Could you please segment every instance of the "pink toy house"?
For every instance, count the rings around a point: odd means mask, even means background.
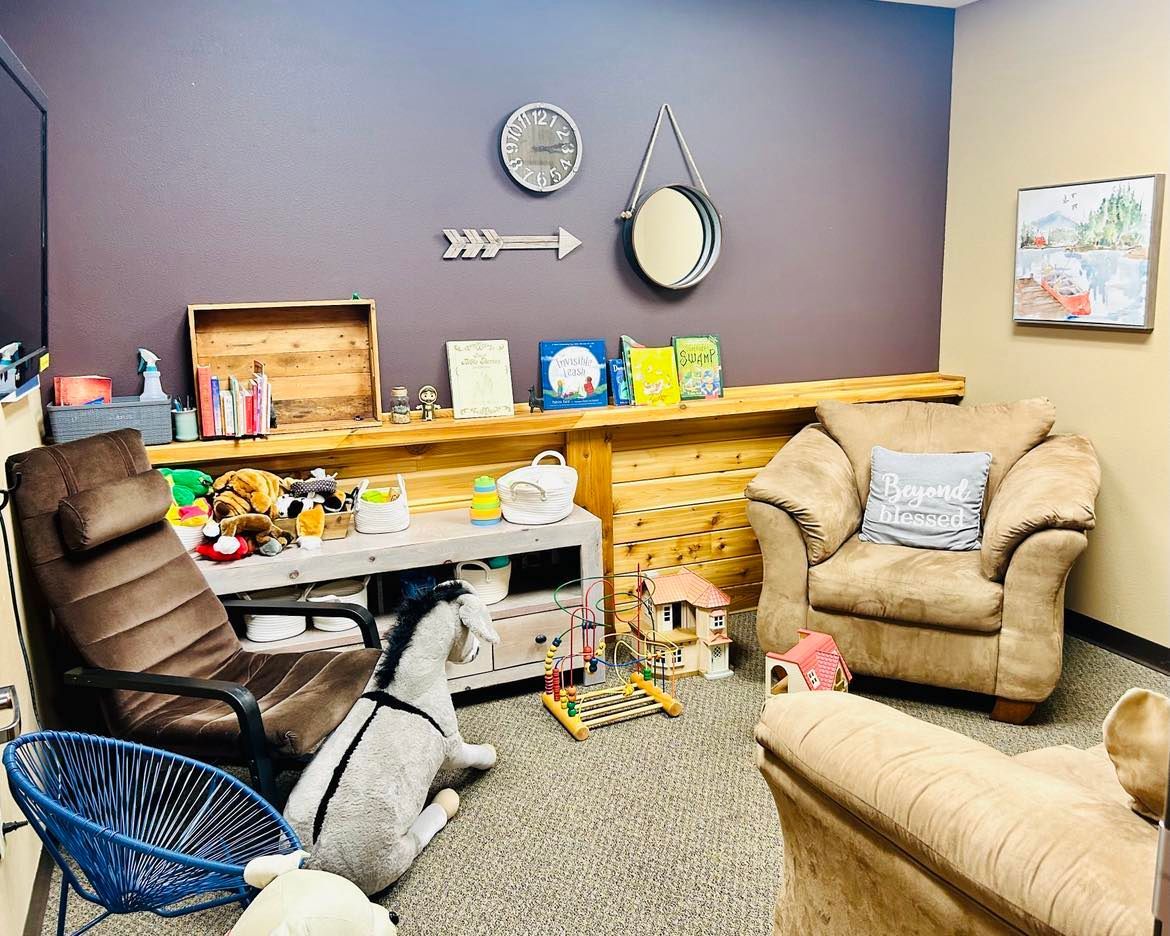
[[[800,629],[798,643],[784,653],[768,652],[765,661],[765,690],[767,696],[804,691],[847,691],[852,675],[832,636],[823,633]]]

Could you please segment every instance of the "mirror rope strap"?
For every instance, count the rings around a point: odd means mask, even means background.
[[[665,102],[660,109],[652,131],[646,152],[643,158],[629,205],[619,216],[623,221],[631,218],[640,196],[646,174],[660,128],[664,113],[668,116],[693,182],[710,199],[710,194],[704,183],[670,105]]]

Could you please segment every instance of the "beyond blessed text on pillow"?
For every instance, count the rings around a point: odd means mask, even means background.
[[[892,471],[887,471],[874,478],[874,484],[880,484],[883,496],[878,517],[880,522],[918,526],[960,529],[964,523],[963,502],[970,498],[970,480],[964,476],[954,485],[947,483],[926,485],[918,484],[902,484],[900,476]],[[900,508],[921,508],[925,497],[954,505],[954,511],[916,511]]]

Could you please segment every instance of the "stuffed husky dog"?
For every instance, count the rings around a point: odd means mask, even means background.
[[[305,867],[340,874],[372,896],[395,882],[459,807],[455,790],[442,789],[431,805],[424,807],[429,789],[440,767],[489,769],[498,757],[493,746],[465,744],[460,735],[444,669],[447,662],[468,663],[476,657],[482,642],[495,643],[499,639],[486,606],[467,582],[451,581],[401,605],[396,626],[366,690],[302,774],[287,802],[285,816],[311,855]]]

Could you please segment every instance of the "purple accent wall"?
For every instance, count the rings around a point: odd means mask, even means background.
[[[382,385],[436,383],[448,404],[444,340],[498,336],[510,340],[517,400],[535,376],[538,338],[606,337],[612,354],[622,331],[653,344],[677,334],[712,331],[722,335],[727,381],[740,384],[931,370],[937,367],[953,25],[952,11],[858,0],[595,0],[573,4],[453,2],[188,2],[55,0],[0,7],[0,31],[45,89],[50,104],[50,345],[56,374],[110,374],[117,393],[138,392],[134,349],[143,344],[160,354],[166,389],[188,393],[187,302],[337,298],[355,291],[378,300]],[[616,217],[627,201],[658,105],[670,101],[725,223],[724,254],[707,280],[689,293],[663,295],[639,280],[623,256]],[[582,170],[568,187],[543,198],[526,193],[505,177],[496,152],[501,123],[516,106],[543,99],[564,107],[579,124],[584,146]],[[584,244],[559,263],[551,252],[511,253],[489,261],[442,261],[444,227],[494,227],[502,233],[553,233],[561,224]],[[679,150],[664,131],[646,185],[686,180]]]

